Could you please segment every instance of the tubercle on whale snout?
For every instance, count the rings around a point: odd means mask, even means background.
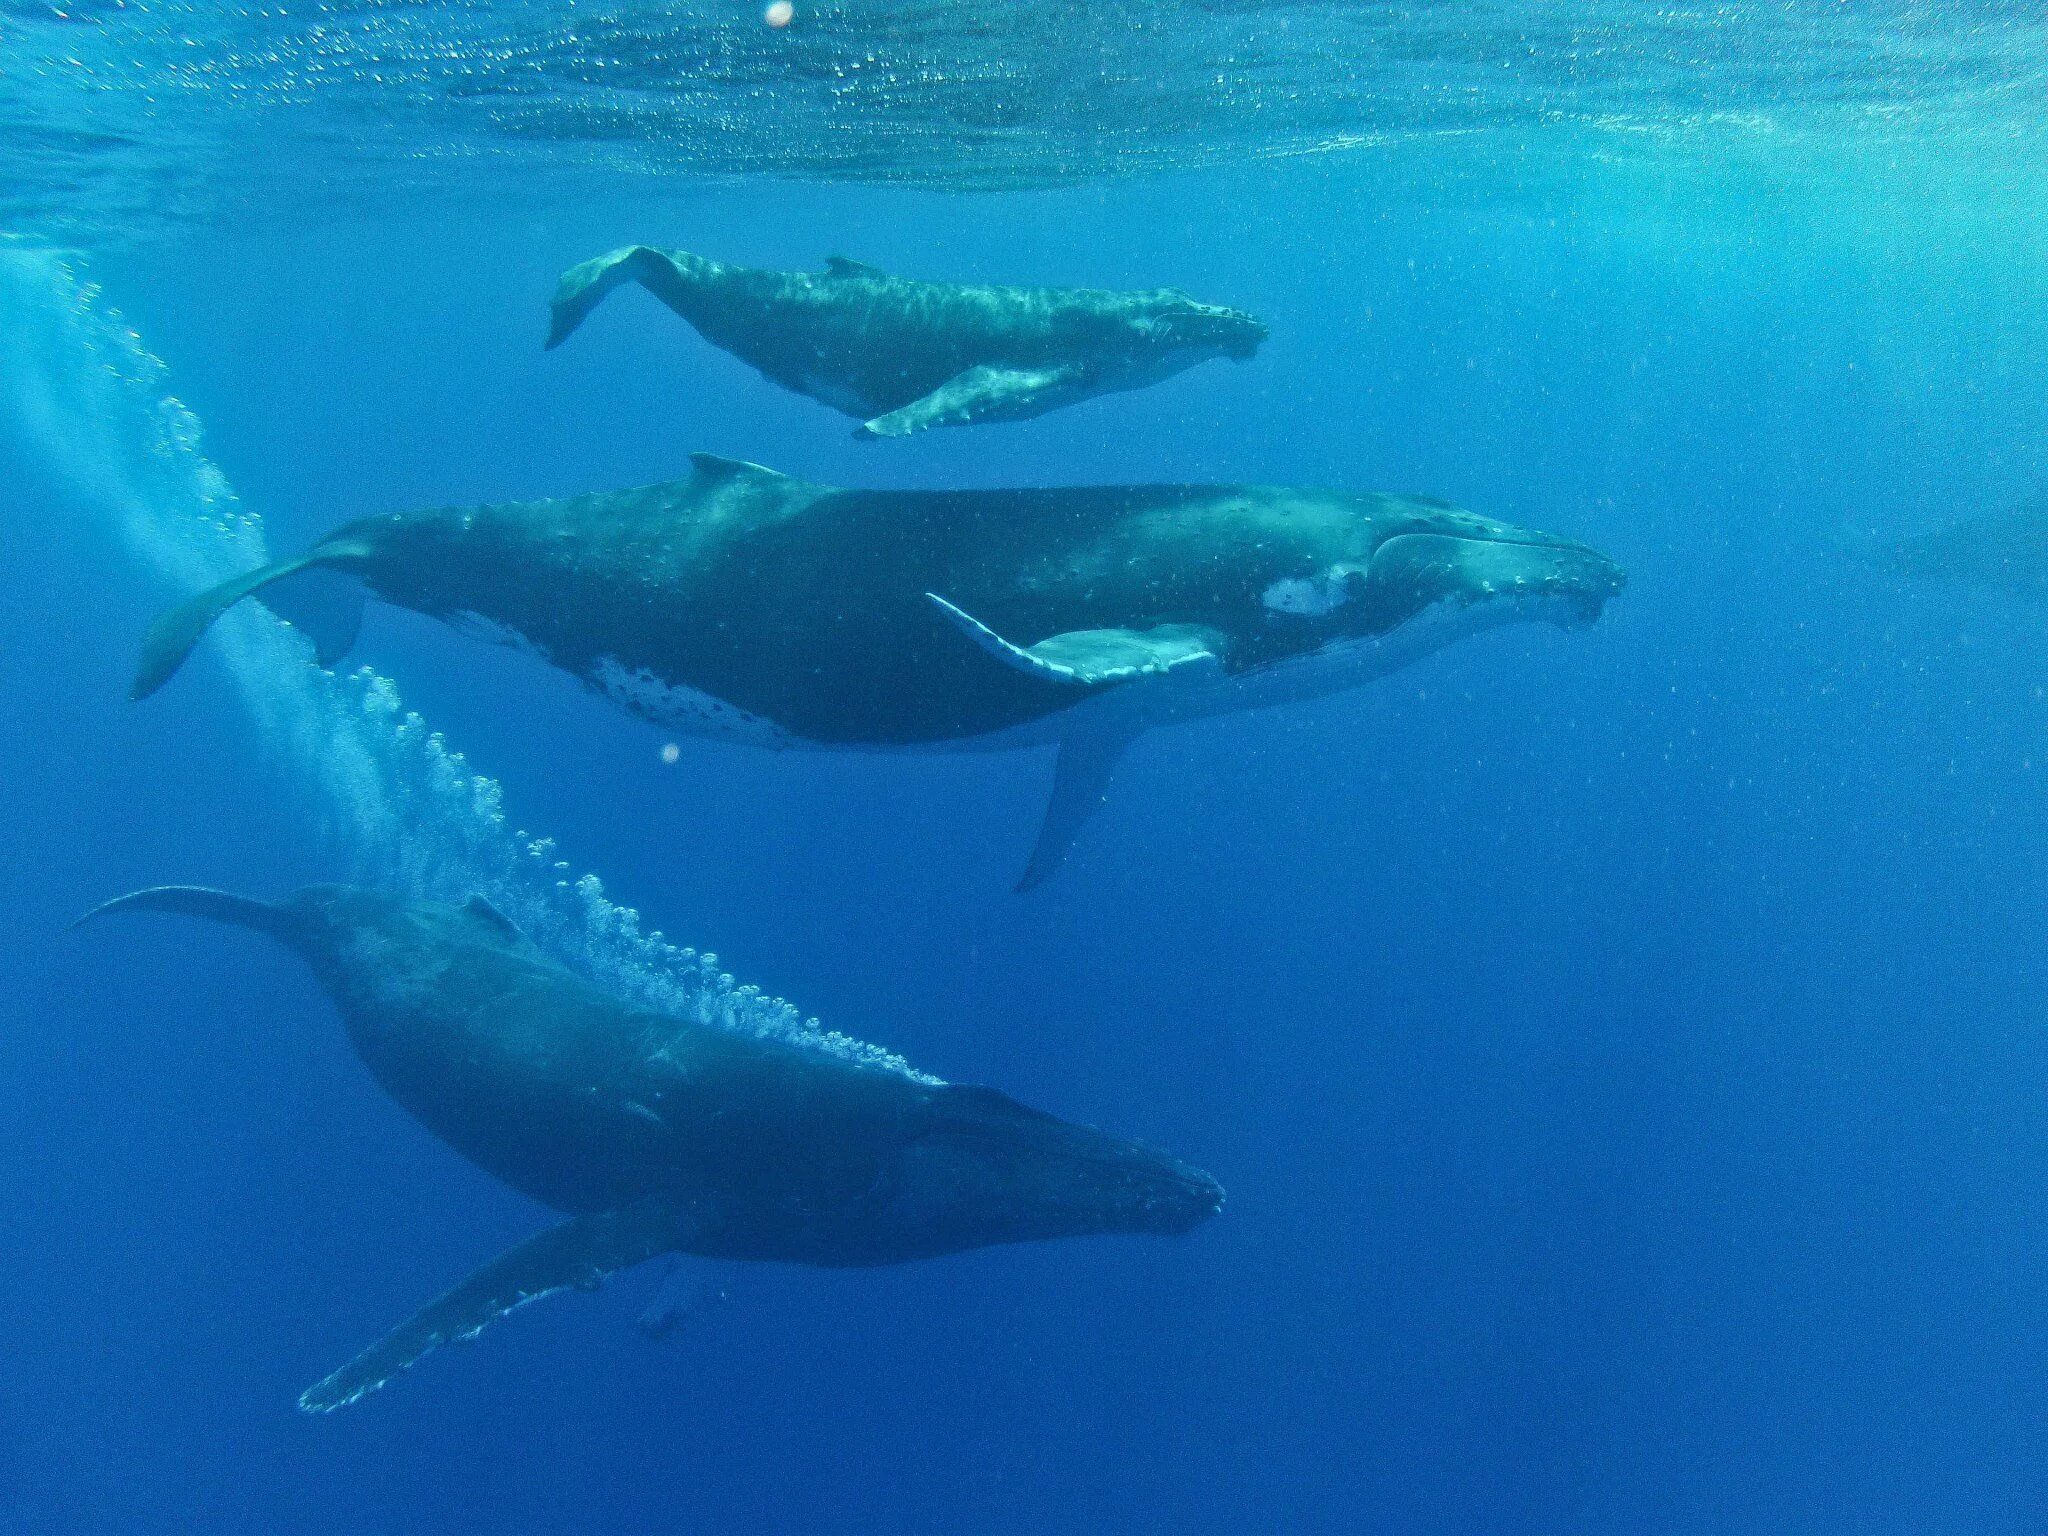
[[[1188,1179],[1184,1198],[1175,1201],[1151,1200],[1147,1202],[1147,1211],[1158,1219],[1156,1224],[1147,1229],[1166,1235],[1183,1235],[1221,1213],[1227,1197],[1221,1184],[1206,1175]]]

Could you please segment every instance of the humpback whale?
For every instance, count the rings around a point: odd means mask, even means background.
[[[844,258],[832,258],[821,274],[772,271],[725,264],[684,252],[634,245],[587,261],[564,273],[553,301],[549,349],[562,343],[600,301],[622,283],[636,280],[712,342],[782,386],[861,420],[857,437],[897,437],[933,427],[1026,419],[1097,395],[1146,387],[1212,358],[1250,359],[1268,332],[1261,321],[1232,309],[1198,303],[1177,289],[1119,291],[953,284],[897,278]]]
[[[300,1396],[301,1408],[322,1413],[358,1401],[443,1342],[468,1338],[516,1306],[568,1287],[591,1289],[607,1275],[664,1253],[829,1266],[879,1266],[1011,1242],[1105,1233],[1183,1234],[1220,1210],[1223,1192],[1209,1176],[1159,1151],[1026,1107],[993,1088],[949,1084],[791,1043],[628,1006],[558,964],[479,896],[458,907],[327,884],[270,904],[200,887],[155,887],[117,898],[86,915],[138,909],[189,914],[260,930],[302,955],[337,1005],[358,1056],[389,1095],[467,1160],[568,1218],[489,1262]]]
[[[2030,598],[2048,598],[2048,492],[2014,507],[1967,516],[1932,532],[1885,541],[1854,540],[1855,550],[1898,578],[1979,588]]]
[[[360,585],[308,607],[295,589],[313,571],[351,574],[384,599],[536,652],[625,708],[666,727],[786,747],[977,749],[1059,742],[1050,809],[1020,889],[1048,875],[1103,792],[1123,746],[1152,725],[1327,694],[1391,671],[1475,631],[1527,618],[1588,625],[1623,584],[1621,568],[1593,549],[1417,497],[1247,485],[1151,485],[991,491],[865,491],[820,487],[752,465],[697,454],[689,479],[637,489],[543,501],[372,516],[340,528],[304,555],[246,573],[169,611],[149,632],[133,692],[140,699],[162,685],[222,611],[254,592],[311,632],[324,665],[347,651],[361,614]]]

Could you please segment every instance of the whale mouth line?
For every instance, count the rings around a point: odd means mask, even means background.
[[[1147,1160],[1147,1155],[1156,1159],[1162,1155],[1136,1146],[1099,1151],[1079,1147],[1034,1146],[1029,1149],[1074,1164],[1101,1170],[1141,1174],[1173,1186],[1188,1195],[1209,1200],[1220,1210],[1223,1190],[1212,1177],[1168,1163]],[[997,1127],[950,1126],[927,1134],[931,1140],[968,1139],[1008,1148],[1016,1144]]]
[[[1115,1148],[1105,1151],[1096,1151],[1078,1147],[1058,1147],[1039,1145],[1033,1149],[1054,1153],[1067,1160],[1107,1168],[1133,1167],[1139,1161],[1128,1154],[1130,1150],[1142,1151],[1146,1149]],[[929,1139],[973,1139],[1007,1146],[1015,1144],[1015,1137],[1007,1133],[1012,1127],[986,1127],[967,1125],[949,1125],[926,1133]]]
[[[1387,675],[1412,662],[1485,632],[1527,623],[1549,623],[1561,629],[1577,631],[1598,621],[1608,594],[1509,590],[1457,590],[1432,600],[1386,630],[1371,634],[1333,634],[1314,650],[1276,657],[1228,678],[1240,696],[1246,687],[1259,693],[1261,704],[1324,694]]]

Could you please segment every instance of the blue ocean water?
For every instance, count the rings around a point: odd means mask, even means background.
[[[1888,580],[1852,546],[2021,503],[2048,481],[2048,266],[2036,19],[2013,7],[1730,8],[1713,15],[1407,7],[935,8],[921,29],[877,6],[817,11],[780,64],[753,18],[685,9],[665,35],[625,7],[578,35],[557,7],[330,7],[310,29],[161,7],[0,7],[11,243],[0,251],[0,754],[4,754],[0,1194],[18,1253],[0,1275],[14,1361],[0,1384],[0,1531],[41,1532],[2037,1532],[2048,1518],[2048,1116],[2041,888],[2048,691],[2041,609],[1997,593]],[[253,561],[251,513],[276,553],[375,510],[575,493],[672,477],[700,449],[838,484],[935,487],[1215,479],[1411,490],[1589,541],[1629,567],[1630,588],[1593,630],[1503,629],[1326,702],[1156,732],[1141,742],[1059,878],[1012,896],[1050,770],[1039,754],[836,756],[666,740],[529,660],[374,604],[357,658],[389,682],[323,679],[253,616],[146,705],[124,697],[142,628],[173,596]],[[141,919],[66,932],[94,901],[144,883],[198,880],[260,895],[354,872],[440,894],[483,883],[558,949],[625,988],[795,1031],[807,1016],[933,1071],[1173,1149],[1223,1181],[1225,1211],[1188,1237],[1019,1245],[871,1272],[685,1263],[676,1283],[725,1293],[658,1342],[635,1329],[664,1265],[525,1310],[343,1414],[300,1416],[297,1391],[548,1215],[455,1157],[379,1093],[304,968],[247,933]],[[1261,355],[1023,422],[875,445],[702,342],[643,294],[620,294],[559,352],[539,348],[554,275],[594,252],[638,240],[797,269],[836,253],[935,278],[1184,288],[1270,322]],[[643,940],[614,900],[795,1015]],[[862,58],[892,81],[810,88]],[[642,73],[590,86],[592,56]]]

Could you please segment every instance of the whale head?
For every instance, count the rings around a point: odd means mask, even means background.
[[[1277,575],[1269,568],[1256,598],[1263,615],[1250,637],[1246,670],[1259,673],[1286,698],[1327,692],[1385,675],[1472,635],[1505,625],[1536,621],[1572,630],[1590,626],[1626,584],[1625,572],[1614,560],[1583,544],[1486,520],[1433,504],[1407,503],[1427,517],[1404,518],[1391,533],[1380,522],[1357,541],[1339,539],[1301,550]]]
[[[1173,288],[1153,295],[1145,310],[1142,324],[1149,343],[1166,352],[1226,357],[1238,361],[1251,360],[1269,333],[1267,326],[1253,315],[1223,306],[1204,304]]]
[[[1300,625],[1305,643],[1345,637],[1387,637],[1422,618],[1454,619],[1467,629],[1526,619],[1543,619],[1569,629],[1591,625],[1626,584],[1625,570],[1602,552],[1570,540],[1454,514],[1456,521],[1417,531],[1400,531],[1346,557],[1313,564],[1268,582],[1259,596],[1262,608],[1281,631]]]
[[[1568,630],[1591,626],[1626,585],[1624,568],[1598,550],[1570,540],[1524,530],[1502,529],[1475,538],[1412,533],[1389,541],[1376,551],[1370,567],[1373,601],[1403,615],[1437,611],[1460,612],[1499,620],[1544,619]]]
[[[1160,1151],[1031,1109],[992,1088],[950,1085],[935,1089],[922,1128],[895,1153],[867,1226],[878,1257],[898,1258],[942,1253],[1001,1243],[1112,1233],[1178,1235],[1198,1225],[1220,1210],[1224,1192],[1210,1176]]]

